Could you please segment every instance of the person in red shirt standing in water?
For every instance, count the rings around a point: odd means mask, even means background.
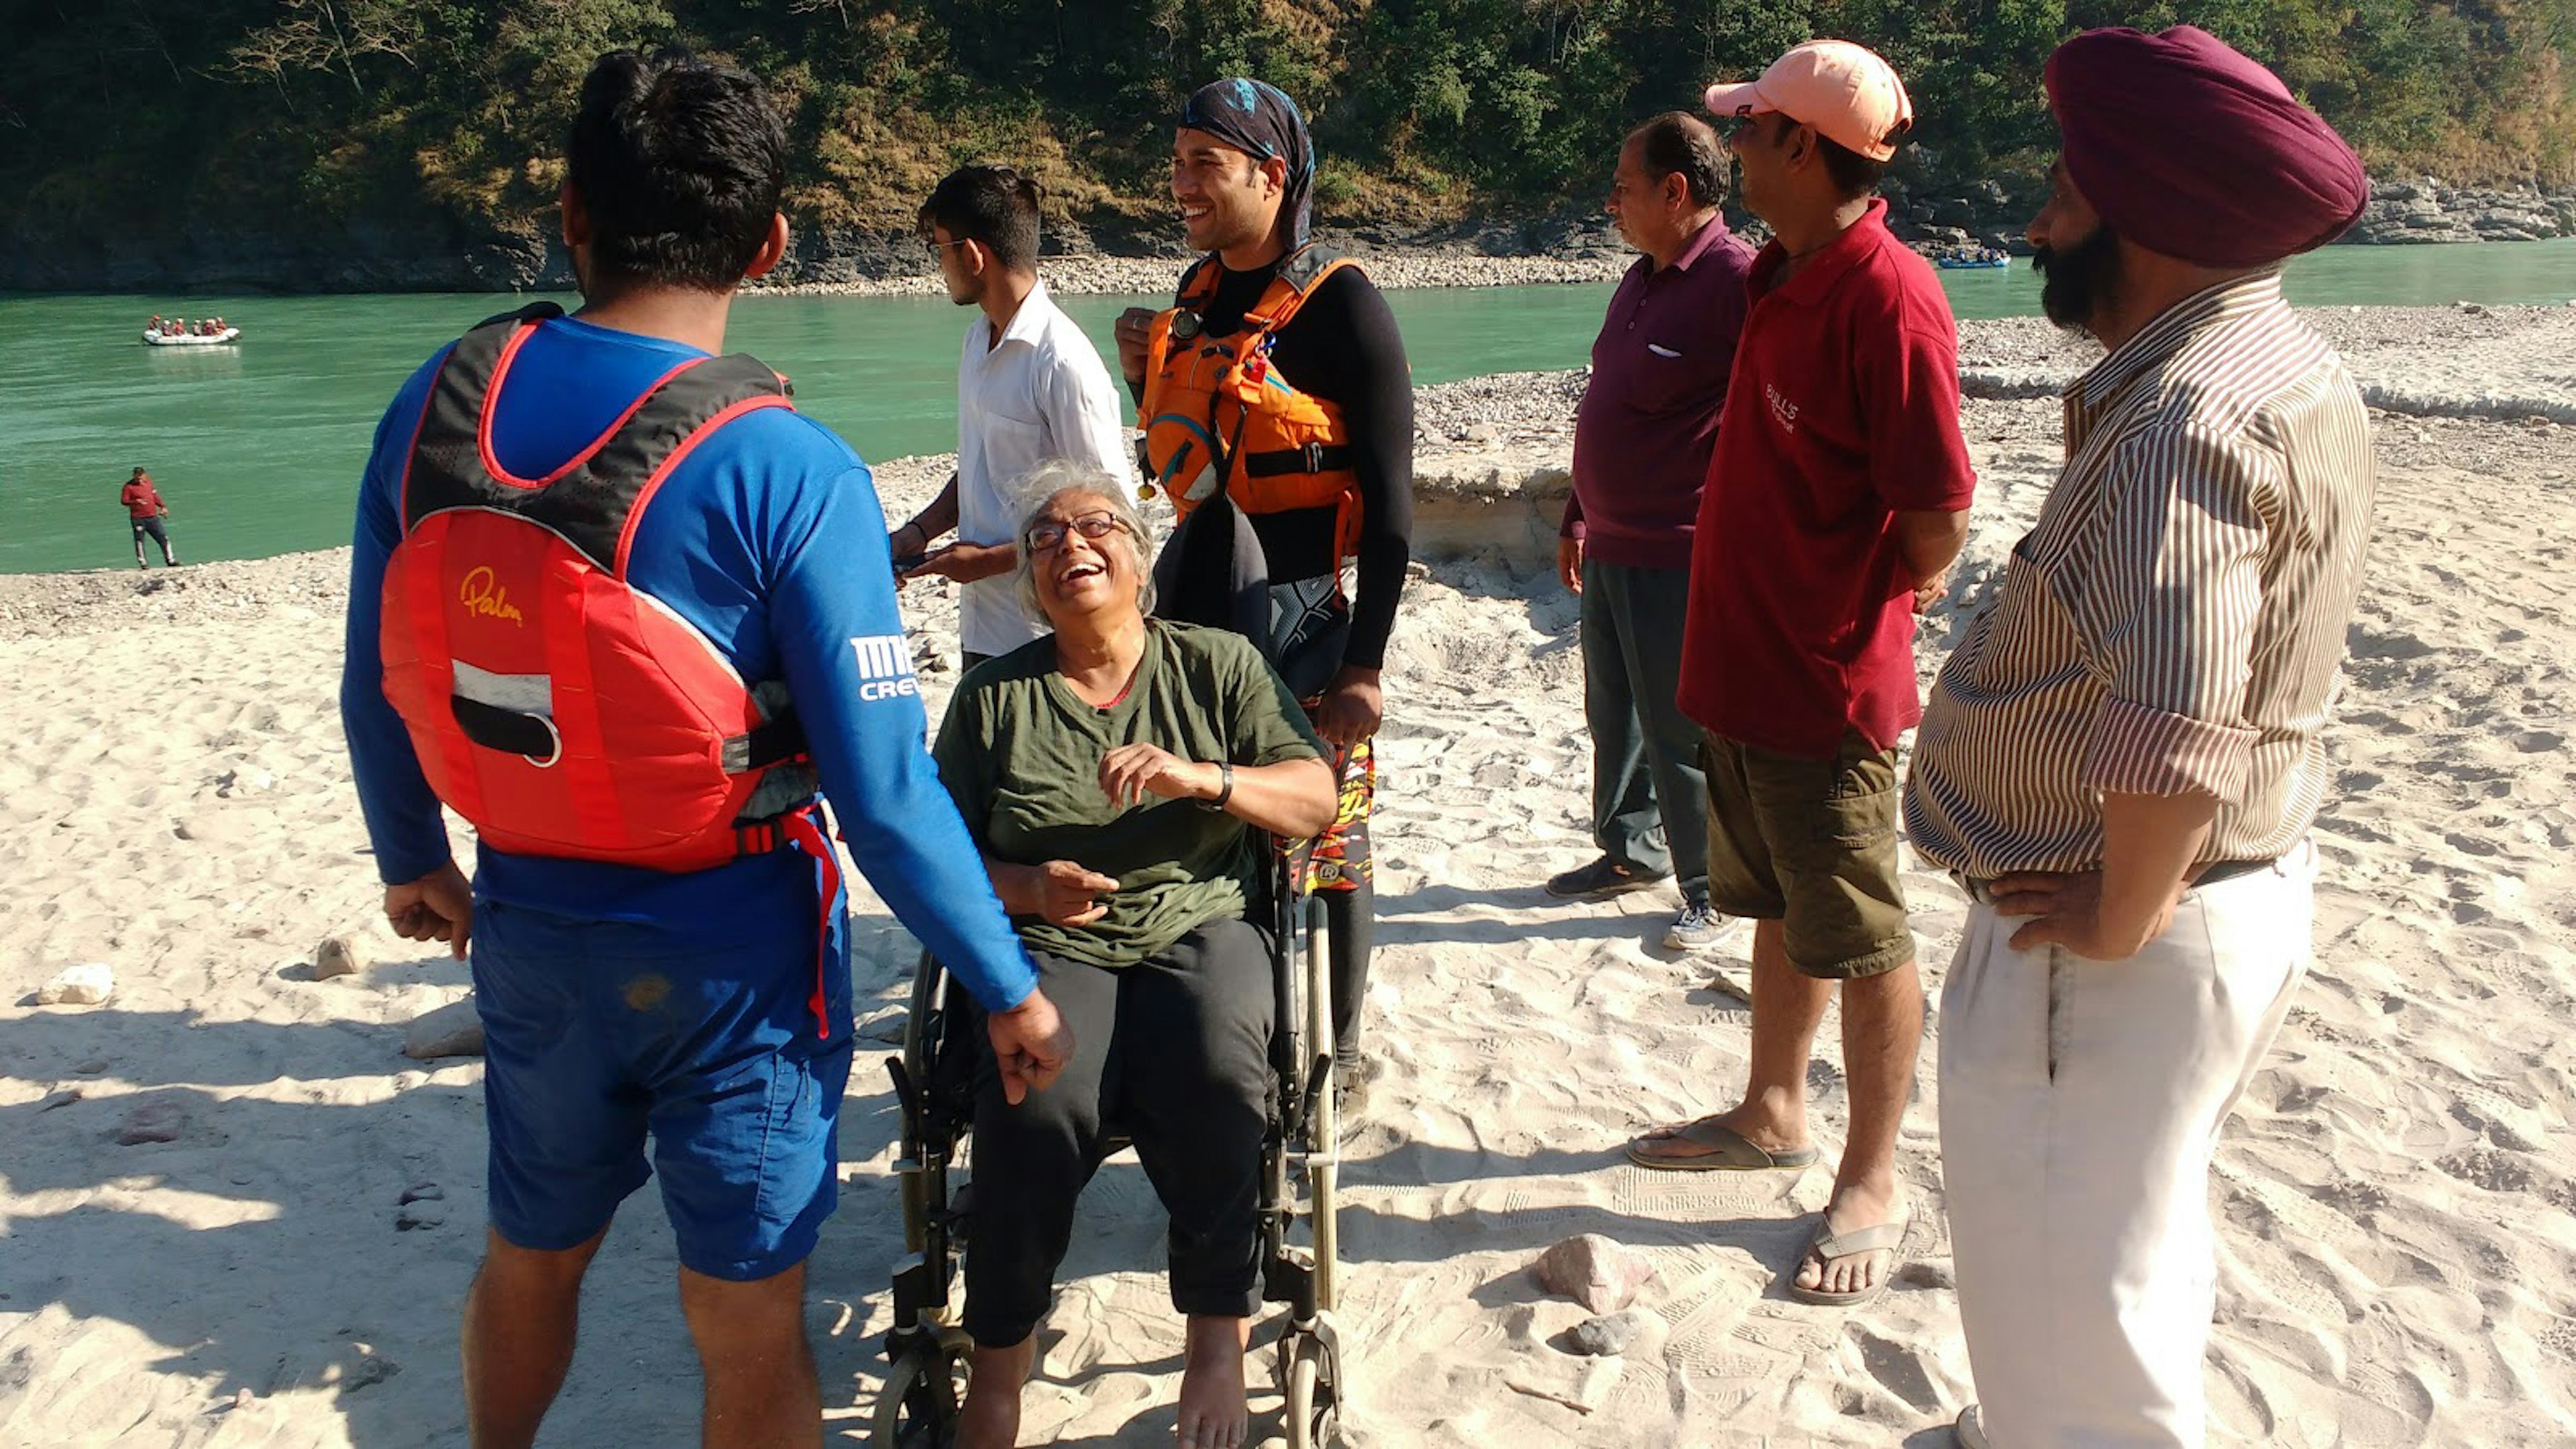
[[[175,567],[178,563],[163,520],[170,511],[145,469],[138,466],[120,490],[120,503],[128,509],[137,568],[148,568],[142,543],[148,534],[158,545],[166,566]]]
[[[1776,233],[1752,265],[1750,303],[1696,534],[1679,704],[1711,733],[1703,760],[1710,806],[1710,901],[1718,911],[1755,918],[1750,1086],[1732,1111],[1646,1132],[1627,1148],[1635,1162],[1662,1169],[1801,1169],[1820,1156],[1808,1133],[1806,1086],[1811,1041],[1839,984],[1851,1119],[1836,1181],[1820,1226],[1785,1290],[1799,1301],[1848,1306],[1875,1296],[1893,1275],[1908,1219],[1893,1154],[1912,1083],[1924,1005],[1898,872],[1896,740],[1921,717],[1912,652],[1913,613],[1936,594],[1965,536],[1974,479],[1959,426],[1954,322],[1933,268],[1890,235],[1874,188],[1911,122],[1910,101],[1885,60],[1846,41],[1796,46],[1753,83],[1709,89],[1709,110],[1733,120],[1742,202]]]

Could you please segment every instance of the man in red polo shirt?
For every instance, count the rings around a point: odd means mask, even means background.
[[[169,510],[147,471],[137,466],[120,491],[120,503],[128,509],[138,569],[147,567],[143,547],[144,540],[148,535],[158,544],[166,566],[176,566],[177,562],[164,522]]]
[[[1913,1075],[1924,1005],[1898,876],[1896,740],[1921,717],[1911,647],[1918,590],[1927,597],[1963,542],[1974,480],[1958,422],[1955,325],[1933,269],[1889,235],[1875,185],[1912,119],[1903,85],[1881,57],[1848,42],[1798,45],[1751,84],[1710,88],[1709,109],[1734,120],[1742,202],[1776,233],[1752,266],[1748,315],[1696,536],[1679,702],[1708,732],[1711,903],[1722,912],[1756,918],[1750,1087],[1733,1111],[1647,1132],[1628,1147],[1638,1163],[1670,1169],[1801,1169],[1819,1156],[1807,1133],[1808,1050],[1839,983],[1851,1123],[1825,1219],[1786,1290],[1801,1301],[1845,1305],[1875,1296],[1893,1274],[1907,1219],[1893,1154]]]

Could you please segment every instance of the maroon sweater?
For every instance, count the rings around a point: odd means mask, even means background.
[[[1619,284],[1592,352],[1593,373],[1577,416],[1572,468],[1574,489],[1565,511],[1562,534],[1584,541],[1587,556],[1620,566],[1686,568],[1691,561],[1693,535],[1747,304],[1746,282],[1754,250],[1714,217],[1664,270],[1641,256]]]

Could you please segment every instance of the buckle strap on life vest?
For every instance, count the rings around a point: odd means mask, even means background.
[[[807,739],[799,718],[791,713],[767,720],[745,734],[727,739],[722,746],[722,768],[729,774],[740,774],[804,756],[808,751]]]
[[[504,708],[460,693],[449,696],[452,716],[464,735],[474,743],[499,752],[523,756],[542,768],[556,764],[562,752],[562,736],[547,714]]]
[[[829,973],[836,963],[831,941],[833,915],[840,907],[841,874],[837,852],[818,825],[816,808],[811,805],[783,817],[778,822],[790,842],[814,860],[817,872],[817,959],[815,984],[808,1004],[815,1018],[818,1039],[829,1041],[831,1032],[828,1002]]]
[[[1351,469],[1356,466],[1356,450],[1350,446],[1310,442],[1300,448],[1247,453],[1243,459],[1243,471],[1248,477],[1260,478],[1302,474],[1314,474]]]

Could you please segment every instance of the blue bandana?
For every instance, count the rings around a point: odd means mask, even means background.
[[[1266,82],[1237,77],[1213,82],[1192,93],[1176,125],[1203,131],[1259,160],[1284,159],[1288,166],[1280,212],[1291,251],[1306,244],[1310,229],[1314,156],[1306,122],[1292,99]]]

